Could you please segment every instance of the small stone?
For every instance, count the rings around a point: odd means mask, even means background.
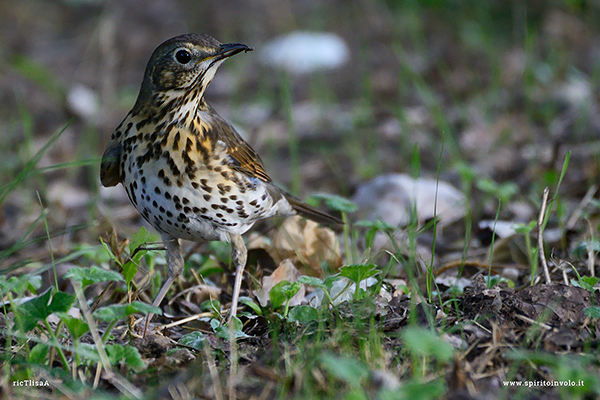
[[[268,65],[272,64],[289,72],[296,74],[305,74],[325,69],[334,69],[340,67],[346,63],[349,58],[349,50],[347,45],[341,37],[333,33],[324,33],[297,31],[281,37],[277,38],[266,45],[263,51],[263,62]]]
[[[77,116],[85,120],[89,120],[95,118],[98,114],[100,108],[98,98],[95,92],[89,88],[80,84],[76,84],[67,92],[67,106]]]
[[[353,199],[359,208],[359,217],[374,220],[380,219],[392,226],[403,226],[410,220],[411,210],[415,209],[418,221],[425,221],[436,216],[443,225],[464,217],[465,211],[465,199],[463,194],[447,182],[424,178],[415,179],[405,174],[390,174],[380,176],[366,183],[359,187]]]

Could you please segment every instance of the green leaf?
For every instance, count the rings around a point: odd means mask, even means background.
[[[61,312],[61,311],[65,312],[69,310],[75,301],[75,296],[67,293],[61,292],[57,292],[52,296],[52,300],[49,306],[49,315],[56,312]]]
[[[33,364],[42,365],[46,365],[46,358],[48,354],[49,348],[48,344],[38,343],[32,348],[30,352],[28,361]]]
[[[211,327],[215,333],[221,326],[221,324],[219,320],[215,319],[211,319],[210,322]]]
[[[583,313],[588,316],[592,318],[600,318],[600,307],[598,306],[590,306],[583,310]]]
[[[374,244],[377,232],[377,230],[372,228],[366,232],[365,237],[365,248],[368,249],[372,249],[372,248]]]
[[[341,212],[352,213],[358,210],[358,207],[351,201],[340,196],[329,194],[316,194],[310,197],[315,199],[324,201],[324,202],[328,208]]]
[[[223,273],[223,268],[217,259],[211,258],[207,258],[205,262],[201,266],[200,268],[196,269],[197,273],[201,276],[206,278],[207,277],[214,274]]]
[[[589,276],[585,276],[581,278],[582,281],[586,283],[592,287],[594,287],[596,284],[600,279],[596,277]]]
[[[383,390],[379,393],[378,400],[416,399],[423,400],[433,400],[443,398],[443,394],[447,391],[446,385],[440,379],[429,382],[424,382],[417,379],[412,379],[406,382],[403,382],[401,388],[394,390]]]
[[[132,253],[141,246],[153,240],[153,235],[150,234],[145,227],[141,227],[132,237],[130,241],[129,248],[130,254],[134,254]]]
[[[122,268],[123,276],[128,288],[138,271],[139,261],[143,255],[141,251],[135,255],[134,260],[130,260],[125,263]]]
[[[537,221],[530,221],[530,223],[528,224],[518,223],[513,225],[513,227],[517,233],[522,234],[529,234],[532,230],[536,228],[537,224]]]
[[[203,302],[200,306],[200,310],[202,311],[217,312],[220,310],[220,306],[221,304],[219,300],[213,299],[212,300],[208,300]]]
[[[557,363],[551,370],[555,379],[559,381],[568,382],[596,382],[589,385],[589,384],[558,387],[559,398],[571,398],[575,399],[592,398],[598,398],[598,375],[589,365],[596,365],[595,361],[578,356],[565,354],[560,357],[561,361]]]
[[[62,292],[58,292],[53,295],[52,292],[52,287],[42,294],[16,307],[16,311],[19,315],[19,319],[25,332],[29,331],[35,327],[39,321],[45,320],[49,315],[55,312],[67,312],[75,301],[75,296],[70,295]]]
[[[454,170],[457,171],[461,179],[466,185],[470,185],[476,178],[481,175],[470,165],[464,162],[460,161],[454,165]]]
[[[79,256],[91,261],[97,264],[105,264],[111,260],[111,256],[104,246],[100,245],[79,244],[74,246],[75,250],[74,253]]]
[[[229,340],[231,336],[230,329],[231,329],[233,333],[233,337],[237,339],[240,338],[246,338],[251,337],[242,331],[243,327],[243,324],[239,318],[233,317],[227,324],[221,325],[217,320],[211,320],[211,325],[217,337],[227,340]],[[217,324],[213,324],[213,321],[217,321]],[[229,324],[233,324],[231,328]]]
[[[42,279],[41,275],[35,275],[31,276],[26,276],[26,279],[28,283],[28,289],[33,293],[39,289],[42,285]]]
[[[590,292],[594,292],[594,286],[589,284],[586,280],[583,279],[586,277],[581,277],[580,279],[574,280],[576,279],[571,279],[570,281],[573,286],[577,287],[582,288]]]
[[[88,324],[84,321],[80,319],[71,316],[63,312],[55,314],[59,316],[64,323],[71,334],[74,340],[78,340],[82,336],[89,331]]]
[[[285,280],[278,283],[270,290],[269,295],[272,307],[275,309],[283,305],[289,297],[288,298],[287,293],[290,293],[290,282]]]
[[[292,298],[298,293],[301,288],[301,283],[296,281],[296,282],[286,284],[288,285],[283,285],[282,288],[284,294],[288,300]]]
[[[181,337],[178,341],[180,344],[191,347],[197,350],[201,350],[204,342],[207,340],[207,336],[202,333],[203,332],[195,331]]]
[[[262,311],[261,307],[250,298],[245,296],[243,296],[239,298],[239,303],[245,305],[249,307],[258,315],[262,315]]]
[[[119,363],[123,363],[128,366],[138,371],[146,367],[138,350],[134,347],[130,346],[125,346],[118,344],[113,344],[111,345],[106,345],[106,351],[108,355],[110,361],[112,365],[118,365]]]
[[[342,278],[340,274],[335,274],[335,275],[328,277],[324,281],[319,278],[306,276],[302,276],[298,278],[297,282],[315,287],[322,289],[329,302],[332,302],[332,300],[329,292],[333,286],[334,282]]]
[[[565,361],[562,357],[558,357],[554,354],[538,351],[532,351],[520,349],[512,348],[514,349],[507,349],[507,352],[505,353],[505,357],[510,360],[539,364],[550,366],[555,366],[559,363]]]
[[[298,282],[302,284],[306,284],[315,287],[321,288],[325,290],[329,289],[325,284],[322,279],[316,277],[306,276],[300,276],[297,281]]]
[[[65,278],[67,278],[80,282],[83,288],[95,283],[111,281],[123,281],[123,277],[117,272],[93,266],[89,268],[72,267],[65,275]]]
[[[368,265],[355,265],[345,266],[340,269],[340,275],[349,279],[356,283],[358,285],[362,281],[366,279],[375,275],[379,274],[381,271],[377,269],[375,265],[370,264]]]
[[[269,296],[271,303],[272,308],[277,308],[281,306],[285,303],[286,299],[286,297],[281,287],[283,284],[290,283],[287,281],[284,281],[280,282],[271,289],[269,293]]]
[[[113,261],[118,265],[122,267],[122,263],[120,261],[114,254],[110,248],[107,243],[105,243],[100,237],[100,240],[106,252]]]
[[[443,362],[448,362],[453,358],[454,350],[450,344],[440,339],[440,337],[430,330],[418,327],[410,326],[405,329],[402,333],[403,340],[413,353],[422,356],[429,356]]]
[[[513,182],[505,182],[500,184],[496,182],[489,178],[484,178],[476,181],[476,187],[480,190],[495,197],[501,199],[502,204],[508,203],[512,197],[519,193],[519,187]]]
[[[369,369],[365,366],[363,362],[358,359],[344,356],[338,356],[331,354],[325,354],[320,357],[321,364],[334,376],[342,380],[354,388],[360,387],[361,383],[369,374]]]
[[[148,252],[147,250],[135,251],[141,246],[153,240],[153,236],[146,230],[144,226],[133,235],[129,246],[130,254],[134,254],[132,258],[125,263],[122,267],[123,277],[128,287],[137,273],[140,261]]]
[[[104,307],[97,309],[93,314],[93,316],[106,322],[114,322],[126,318],[126,317],[135,313],[140,313],[144,315],[151,313],[159,315],[162,315],[162,309],[137,301],[135,301],[129,304],[117,304]]]
[[[334,283],[342,278],[342,277],[339,273],[334,275],[333,275],[326,278],[323,283],[324,283],[326,290],[328,291],[332,288]]]
[[[290,321],[305,322],[309,322],[316,321],[319,317],[318,310],[313,307],[306,305],[299,305],[292,308],[291,309],[288,314],[288,318]]]
[[[82,358],[81,362],[83,366],[84,365],[90,366],[100,361],[100,357],[98,353],[98,350],[95,344],[87,343],[79,343],[76,353]]]
[[[6,279],[6,275],[0,275],[0,298],[4,297],[8,292],[12,292],[20,296],[28,289],[33,292],[41,287],[41,275],[26,275],[14,276]]]

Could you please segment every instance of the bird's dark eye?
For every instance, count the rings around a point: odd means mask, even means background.
[[[181,64],[186,64],[190,62],[192,57],[189,51],[184,49],[179,49],[175,54],[175,60]]]

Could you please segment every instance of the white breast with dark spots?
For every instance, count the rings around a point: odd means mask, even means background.
[[[125,162],[125,178],[123,183],[132,202],[145,219],[157,229],[175,237],[191,240],[227,240],[226,233],[245,233],[257,220],[269,217],[278,213],[289,214],[290,208],[285,198],[277,193],[272,194],[269,185],[257,178],[251,178],[230,168],[224,147],[220,142],[216,152],[207,164],[198,163],[193,174],[173,175],[173,169],[184,171],[183,160],[166,155],[148,156],[148,150],[136,146]]]

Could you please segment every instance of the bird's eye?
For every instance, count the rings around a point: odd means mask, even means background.
[[[189,51],[184,49],[179,49],[175,54],[175,60],[181,64],[186,64],[190,62],[192,57]]]

